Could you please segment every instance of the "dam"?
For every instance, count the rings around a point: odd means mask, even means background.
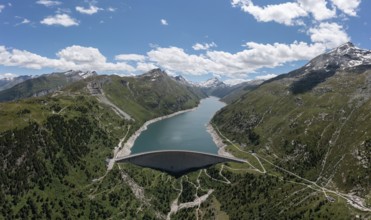
[[[191,151],[185,150],[161,150],[157,151],[153,151],[142,153],[134,154],[119,158],[115,158],[115,162],[123,163],[127,162],[143,167],[147,167],[165,172],[176,177],[183,175],[189,172],[208,167],[218,163],[233,162],[241,163],[245,163],[244,160],[235,158],[222,156],[208,153]]]

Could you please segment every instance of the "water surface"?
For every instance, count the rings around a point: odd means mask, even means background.
[[[196,110],[188,112],[150,124],[147,129],[141,133],[141,134],[136,140],[131,150],[132,154],[157,150],[185,150],[198,151],[217,154],[218,149],[213,141],[211,135],[206,131],[206,126],[214,114],[225,105],[224,103],[219,101],[217,97],[208,97],[210,98],[203,99]]]

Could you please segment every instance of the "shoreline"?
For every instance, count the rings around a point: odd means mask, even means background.
[[[235,158],[235,156],[228,152],[226,150],[227,145],[225,144],[224,144],[223,140],[216,131],[211,124],[212,123],[208,123],[206,127],[207,127],[207,132],[210,133],[211,136],[218,149],[218,155],[223,156]]]
[[[196,110],[199,106],[201,104],[202,100],[201,100],[199,104],[195,107],[190,109],[183,110],[167,115],[155,118],[147,121],[126,141],[123,147],[121,147],[122,143],[122,140],[120,141],[119,148],[115,154],[114,158],[127,156],[131,154],[131,149],[133,146],[136,140],[140,135],[143,131],[147,130],[147,127],[151,124],[158,121],[173,117],[177,115]]]

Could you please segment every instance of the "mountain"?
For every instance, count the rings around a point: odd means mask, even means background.
[[[198,85],[199,87],[210,88],[220,87],[224,87],[228,86],[223,82],[221,81],[216,77],[209,79],[208,80],[204,82],[200,82]]]
[[[97,75],[96,71],[77,71],[69,70],[71,71],[47,74],[34,78],[30,78],[22,82],[17,84],[10,88],[2,91],[0,91],[0,102],[9,101],[23,98],[34,97],[42,96],[57,91],[74,82],[85,79],[88,77]]]
[[[174,77],[173,77],[175,81],[176,81],[184,85],[193,85],[191,83],[186,80],[183,76],[179,75]]]
[[[101,76],[106,80],[101,86],[108,99],[125,111],[130,115],[140,114],[143,119],[148,120],[155,115],[163,115],[195,106],[200,98],[205,97],[205,95],[191,86],[181,84],[176,81],[165,72],[160,69],[155,69],[138,76],[133,77]]]
[[[227,106],[217,113],[212,120],[216,128],[237,146],[247,153],[243,155],[239,152],[229,148],[238,155],[259,158],[275,174],[291,181],[299,181],[304,185],[326,191],[331,194],[324,194],[329,202],[340,201],[333,198],[339,195],[347,202],[349,207],[357,207],[352,212],[354,216],[359,214],[356,210],[364,210],[367,218],[371,204],[370,166],[371,144],[371,51],[358,48],[351,43],[347,43],[335,49],[316,57],[303,67],[265,82],[257,88],[245,94],[238,100]],[[305,193],[296,195],[295,200],[305,207],[313,205],[312,201],[307,199],[310,194]],[[303,209],[303,216],[313,216],[308,210]],[[276,197],[281,198],[286,196],[279,195]],[[312,195],[316,195],[314,190]]]
[[[367,50],[363,50],[354,46],[352,43],[348,42],[326,53],[320,55],[310,61],[309,63],[302,67],[287,74],[283,74],[265,82],[266,83],[284,78],[298,78],[301,80],[297,80],[290,86],[290,91],[295,94],[304,93],[309,91],[320,83],[324,82],[328,78],[334,75],[338,71],[342,70],[355,68],[359,69],[366,68],[371,64],[371,52]]]
[[[33,78],[32,76],[26,75],[22,75],[24,76],[20,76],[8,78],[4,78],[0,79],[0,91],[13,87],[13,86],[29,79]]]
[[[218,79],[219,78],[215,77],[203,82],[202,82],[194,84],[196,87],[200,88],[203,92],[209,96],[215,96],[221,98],[221,100],[227,103],[230,103],[237,99],[242,95],[248,91],[249,91],[255,88],[263,82],[262,80],[256,80],[244,82],[234,85],[230,85],[226,84]]]
[[[234,85],[230,86],[228,86],[228,91],[227,89],[221,98],[221,100],[227,103],[231,103],[237,100],[243,95],[249,91],[250,91],[256,88],[265,81],[263,80],[254,80],[250,81],[244,82]]]
[[[291,85],[302,78],[289,76],[266,83],[248,91],[219,112],[213,119],[214,128],[227,146],[226,152],[247,160],[245,164],[230,163],[220,164],[186,174],[178,179],[161,172],[127,163],[123,164],[112,164],[110,160],[138,130],[148,120],[178,111],[195,107],[205,95],[167,75],[163,70],[156,69],[135,77],[123,77],[112,75],[99,75],[76,81],[50,95],[20,99],[16,101],[0,103],[0,175],[0,219],[316,219],[370,219],[369,175],[370,153],[370,70],[367,64],[338,71],[308,92],[297,94],[290,92]]]
[[[117,149],[147,121],[154,118],[197,106],[201,97],[160,70],[157,69],[136,77],[125,77],[100,75],[87,77],[69,84],[52,95],[20,99],[13,101],[0,103],[0,161],[0,219],[52,219],[56,218],[75,219],[105,219],[110,217],[122,219],[165,219],[164,215],[170,208],[170,199],[175,198],[177,192],[173,190],[170,182],[177,181],[172,177],[165,175],[163,180],[168,179],[169,185],[162,182],[160,172],[131,166],[126,164],[107,169],[106,159],[113,156],[113,149]],[[81,73],[75,74],[66,73],[62,75],[76,78],[89,75]],[[55,78],[64,78],[60,74],[50,74]]]

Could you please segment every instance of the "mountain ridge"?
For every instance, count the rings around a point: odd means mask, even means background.
[[[247,151],[256,152],[256,154],[269,159],[273,163],[321,186],[326,186],[341,191],[349,197],[355,196],[357,201],[362,201],[363,207],[370,207],[371,202],[370,185],[370,174],[367,170],[371,161],[367,155],[371,155],[370,143],[371,139],[371,119],[369,113],[371,106],[371,67],[369,63],[369,57],[370,51],[357,48],[348,43],[313,59],[306,65],[289,73],[281,75],[265,82],[256,89],[246,93],[237,101],[227,106],[217,113],[211,121],[230,139]],[[354,65],[353,59],[363,61]],[[358,55],[365,53],[365,57]]]

